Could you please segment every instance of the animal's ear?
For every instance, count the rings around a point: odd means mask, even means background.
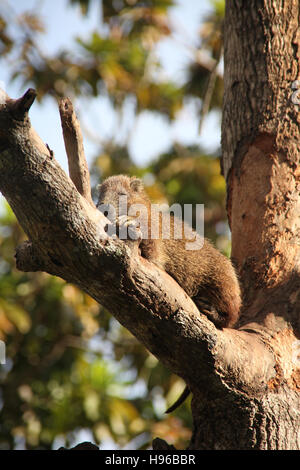
[[[130,186],[134,191],[139,192],[143,190],[143,183],[141,179],[134,177],[132,177],[130,181]]]

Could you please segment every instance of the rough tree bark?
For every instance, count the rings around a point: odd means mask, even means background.
[[[10,204],[29,240],[17,249],[16,258],[18,268],[25,271],[47,271],[77,285],[103,305],[155,355],[169,368],[183,378],[193,392],[192,409],[194,426],[190,449],[300,449],[300,385],[299,362],[296,357],[299,334],[300,291],[299,262],[299,193],[300,185],[299,160],[298,109],[291,101],[291,81],[298,79],[299,38],[297,34],[299,1],[284,2],[267,0],[257,2],[253,0],[246,3],[231,1],[227,3],[225,26],[225,91],[223,129],[223,166],[228,185],[228,213],[232,230],[233,252],[244,290],[244,306],[238,328],[218,330],[196,307],[174,280],[139,255],[137,243],[111,239],[105,232],[106,218],[96,210],[91,200],[80,139],[70,106],[63,103],[61,115],[74,130],[64,137],[78,141],[67,147],[71,180],[60,167],[48,147],[43,144],[32,128],[28,116],[28,111],[35,98],[34,90],[28,90],[20,100],[12,100],[3,92],[0,96],[0,189]]]
[[[300,392],[299,349],[300,319],[300,172],[299,105],[295,105],[292,99],[295,95],[292,84],[299,78],[300,40],[299,0],[284,2],[277,0],[254,0],[247,2],[227,1],[224,37],[225,59],[225,86],[222,131],[223,168],[227,183],[228,213],[232,234],[232,256],[238,267],[244,290],[243,312],[239,325],[239,331],[250,331],[271,347],[275,355],[276,376],[267,383],[267,388],[263,394],[248,395],[241,410],[242,426],[248,442],[247,447],[265,449],[300,449]],[[236,431],[242,431],[240,424]],[[220,410],[220,418],[225,412]]]

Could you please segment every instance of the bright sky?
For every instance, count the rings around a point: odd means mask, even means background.
[[[143,165],[162,151],[166,151],[174,141],[186,144],[198,143],[202,145],[209,151],[214,151],[220,145],[220,127],[219,116],[213,113],[209,115],[204,125],[201,136],[198,135],[198,122],[196,116],[196,103],[189,102],[184,108],[174,123],[170,125],[166,119],[149,112],[144,112],[138,120],[130,138],[129,147],[132,156],[137,163]],[[52,53],[72,45],[74,36],[88,36],[91,30],[99,27],[99,20],[100,16],[99,5],[94,5],[87,18],[83,19],[78,9],[68,6],[68,0],[55,1],[51,0],[14,0],[13,9],[18,13],[28,9],[41,10],[47,29],[47,34],[40,37],[40,48]],[[166,40],[158,47],[158,54],[164,66],[166,76],[178,81],[182,80],[184,67],[190,56],[189,49],[197,43],[197,34],[201,19],[210,9],[209,0],[177,0],[178,4],[171,12],[171,20],[177,32],[174,40]],[[93,98],[83,100],[79,98],[75,104],[83,129],[87,128],[90,132],[104,140],[118,132],[120,137],[128,130],[128,126],[120,129],[107,99],[103,98]],[[67,165],[60,125],[59,114],[54,100],[50,97],[45,99],[41,105],[36,102],[31,109],[30,114],[32,124],[45,142],[49,144],[60,164],[66,169]],[[26,90],[19,87],[17,83],[7,83],[7,73],[0,60],[0,84],[11,97],[20,97]],[[85,149],[89,164],[98,148],[96,144],[85,138]],[[130,124],[131,109],[129,105],[126,115]]]

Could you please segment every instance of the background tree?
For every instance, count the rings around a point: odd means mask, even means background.
[[[1,228],[0,330],[2,339],[6,341],[8,362],[1,372],[1,447],[48,448],[59,443],[72,444],[81,428],[91,430],[95,442],[115,441],[117,446],[124,446],[134,438],[134,447],[145,447],[154,435],[184,448],[190,435],[191,419],[188,405],[183,406],[172,416],[163,416],[164,410],[179,394],[184,383],[166,369],[102,308],[95,301],[72,285],[42,273],[21,273],[15,269],[14,248],[25,238],[8,206],[2,211]],[[11,6],[1,4],[1,29],[0,33],[2,64],[11,69],[11,79],[18,80],[20,88],[28,84],[37,88],[39,100],[50,94],[55,98],[66,95],[91,97],[99,95],[109,96],[121,123],[129,99],[134,103],[134,118],[126,139],[121,145],[116,139],[99,143],[99,151],[92,165],[92,181],[96,184],[100,178],[119,173],[137,174],[144,177],[150,196],[157,201],[206,203],[206,232],[227,254],[230,249],[224,206],[225,184],[219,173],[219,163],[216,156],[207,156],[197,147],[184,148],[176,143],[168,152],[146,167],[139,168],[133,163],[128,148],[129,137],[141,112],[147,110],[174,119],[187,97],[205,102],[207,110],[199,106],[199,123],[203,118],[203,112],[220,106],[222,94],[222,77],[214,73],[221,54],[220,28],[224,7],[222,2],[215,2],[211,15],[202,26],[198,50],[193,51],[193,58],[188,67],[185,84],[179,85],[162,79],[155,49],[161,39],[174,35],[168,16],[173,1],[153,1],[146,7],[144,2],[121,2],[114,4],[103,0],[103,22],[89,38],[79,39],[71,52],[66,50],[50,57],[39,47],[39,35],[46,31],[38,12],[28,12],[16,17]],[[93,2],[73,1],[74,6],[79,2],[84,16]]]

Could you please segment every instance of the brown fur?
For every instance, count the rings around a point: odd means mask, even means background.
[[[151,202],[144,189],[141,180],[122,175],[107,178],[99,187],[99,200],[97,205],[104,204],[112,204],[116,211],[117,219],[124,214],[119,212],[119,196],[122,194],[127,196],[128,208],[133,204],[143,204],[147,207],[148,219],[148,237],[145,236],[146,227],[141,227],[140,238],[140,245],[141,255],[161,268],[171,275],[193,300],[201,312],[205,314],[218,327],[232,327],[238,318],[241,301],[240,288],[235,271],[229,259],[223,255],[205,238],[202,249],[189,251],[185,247],[186,241],[193,239],[195,232],[189,227],[185,225],[185,233],[188,239],[175,239],[171,234],[171,239],[163,239],[160,230],[159,239],[151,239],[150,227],[151,223]],[[184,223],[175,217],[171,217],[171,228],[182,229]],[[134,219],[127,217],[129,224],[134,224]]]

